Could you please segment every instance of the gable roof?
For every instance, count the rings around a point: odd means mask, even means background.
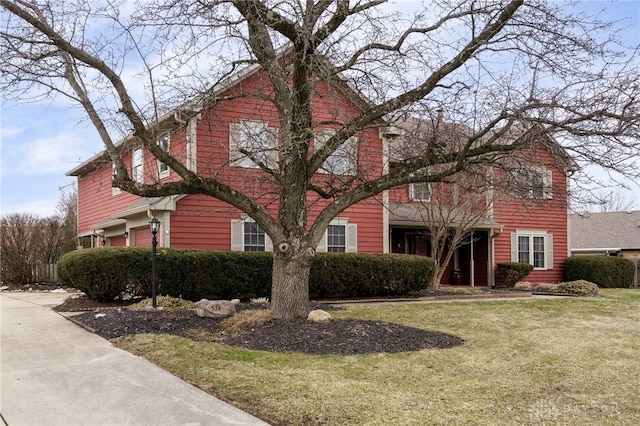
[[[156,129],[160,134],[167,131],[177,124],[183,125],[186,119],[192,118],[208,107],[207,105],[210,101],[263,69],[260,64],[251,64],[239,70],[213,86],[209,91],[188,101],[181,105],[172,109],[146,127]],[[321,76],[330,75],[336,76],[327,80],[334,84],[356,107],[363,109],[370,105],[370,101],[341,74],[332,72],[333,66],[328,59],[321,56],[316,66]],[[103,150],[67,172],[65,176],[80,176],[111,162],[107,151]],[[139,144],[134,135],[130,134],[115,144],[120,152],[130,149]],[[294,48],[290,45],[286,45],[278,50],[277,57],[284,57]],[[384,120],[377,120],[376,124],[383,126],[387,124]]]
[[[571,249],[640,249],[640,211],[631,211],[627,212],[613,212],[595,213],[573,214],[569,215]]]
[[[443,120],[442,113],[438,112],[437,119],[402,116],[395,120],[389,130],[393,135],[389,149],[389,157],[392,162],[403,162],[424,154],[425,149],[435,148],[443,150],[463,148],[469,138],[474,136],[475,131],[466,124],[453,122]],[[528,138],[540,144],[559,161],[559,165],[567,171],[576,171],[579,167],[566,151],[554,138],[547,134],[537,125],[527,125],[522,123],[514,125],[510,128],[493,143],[507,145],[511,144],[522,138]],[[491,131],[474,142],[474,146],[485,142],[491,137],[495,135],[495,131]]]

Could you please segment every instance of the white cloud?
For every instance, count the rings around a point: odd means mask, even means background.
[[[3,216],[14,213],[30,213],[38,216],[42,218],[51,216],[56,213],[57,200],[38,199],[23,203],[6,206],[3,204],[0,208],[0,214]]]

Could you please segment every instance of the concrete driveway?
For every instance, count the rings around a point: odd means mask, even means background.
[[[218,399],[183,381],[143,359],[112,346],[109,342],[77,326],[50,309],[70,295],[64,293],[0,293],[0,413],[2,421],[8,426],[45,425],[88,425],[92,426],[111,425],[222,425],[266,425],[268,424]]]

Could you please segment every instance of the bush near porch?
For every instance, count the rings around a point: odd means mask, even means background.
[[[157,252],[157,293],[191,300],[208,299],[246,299],[271,295],[272,253],[173,249],[160,248]],[[433,273],[433,261],[427,257],[419,256],[384,254],[318,253],[311,268],[309,285],[311,296],[317,298],[341,298],[403,295],[426,288]],[[134,247],[112,247],[80,250],[66,254],[58,264],[60,279],[84,292],[89,298],[103,302],[116,300],[125,297],[150,296],[152,283],[151,270],[151,249]]]
[[[511,262],[502,262],[497,264],[497,268],[498,274],[502,277],[504,284],[508,287],[514,287],[516,283],[523,280],[533,269],[533,265],[525,263]]]

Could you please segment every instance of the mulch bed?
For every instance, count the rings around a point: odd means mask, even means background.
[[[199,341],[214,341],[236,347],[274,352],[293,351],[316,355],[337,355],[379,353],[393,353],[415,351],[426,349],[445,349],[461,345],[465,341],[455,336],[386,322],[355,319],[335,319],[326,324],[321,324],[310,322],[303,318],[291,320],[274,320],[248,332],[232,335],[224,332],[220,326],[221,319],[198,317],[194,311],[170,311],[150,312],[129,310],[124,306],[117,306],[117,303],[103,304],[95,302],[82,296],[69,298],[66,302],[54,309],[59,312],[88,311],[69,317],[72,321],[107,339],[144,333],[177,335]],[[314,306],[328,311],[338,309],[329,305]],[[241,304],[237,310],[257,308],[248,304]]]

